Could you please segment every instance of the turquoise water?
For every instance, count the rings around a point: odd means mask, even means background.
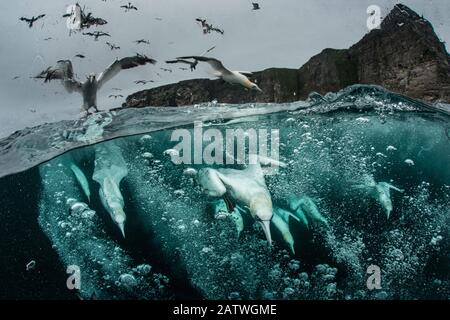
[[[75,292],[67,290],[65,268],[75,264],[81,269],[81,287],[77,295],[88,299],[92,294],[104,299],[196,299],[448,299],[450,295],[450,244],[449,240],[450,198],[450,149],[448,116],[425,110],[419,103],[372,88],[363,87],[324,97],[313,96],[308,102],[285,105],[247,105],[238,107],[214,105],[193,106],[179,111],[159,109],[159,118],[147,116],[152,110],[127,110],[127,116],[110,114],[100,116],[94,121],[86,119],[84,129],[71,130],[73,124],[65,125],[66,131],[54,130],[53,150],[32,132],[49,130],[41,128],[8,141],[10,146],[18,146],[11,141],[31,141],[27,165],[2,167],[7,176],[0,180],[3,218],[2,244],[6,259],[2,266],[5,285],[0,294],[5,297],[32,298],[76,298]],[[199,170],[207,165],[174,165],[163,152],[177,144],[169,140],[175,127],[193,131],[193,120],[203,120],[207,128],[219,129],[224,135],[226,129],[278,129],[280,134],[280,160],[288,165],[265,178],[275,206],[285,206],[289,197],[310,197],[327,221],[328,225],[311,220],[308,227],[291,218],[288,225],[294,239],[295,255],[272,225],[274,246],[270,249],[262,231],[250,216],[244,214],[244,231],[238,236],[233,219],[216,220],[209,198],[205,197],[194,178],[182,174],[188,166]],[[125,240],[99,198],[99,182],[93,179],[100,148],[112,148],[105,156],[113,163],[123,159],[127,172],[119,184],[126,216]],[[384,207],[373,195],[369,186],[371,182],[388,183],[403,191],[391,190],[392,210],[388,218]],[[381,290],[367,289],[367,268],[373,264],[381,268]],[[70,165],[75,163],[87,179],[83,188]],[[32,258],[37,262],[34,270],[24,271],[25,265]],[[3,160],[24,151],[12,148],[13,153],[4,152]]]

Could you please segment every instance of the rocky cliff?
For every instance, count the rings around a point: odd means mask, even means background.
[[[289,69],[273,68],[255,73],[252,78],[262,88],[263,93],[252,92],[237,86],[228,85],[221,80],[198,79],[190,80],[138,92],[129,96],[123,106],[128,107],[161,106],[176,106],[193,104],[215,100],[226,103],[269,102],[288,102],[304,99],[312,92],[326,93],[339,90],[356,83],[380,85],[392,91],[430,102],[450,102],[450,57],[444,45],[436,35],[431,24],[409,8],[399,3],[383,21],[379,29],[372,30],[361,40],[350,48],[342,50],[328,49],[313,57],[299,69]]]

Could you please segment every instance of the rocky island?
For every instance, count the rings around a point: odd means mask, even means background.
[[[450,102],[450,57],[443,42],[441,42],[435,32],[431,23],[406,6],[398,3],[384,19],[379,29],[375,29],[367,34],[357,43],[348,49],[326,49],[312,58],[299,69],[271,68],[254,73],[252,78],[262,89],[264,93],[258,93],[225,83],[221,80],[197,79],[189,80],[137,92],[127,97],[123,107],[174,106],[190,105],[215,100],[222,103],[274,102],[279,103],[305,100],[312,91],[322,94],[332,91],[338,91],[352,84],[371,84],[380,85],[391,91],[399,93],[428,102]]]

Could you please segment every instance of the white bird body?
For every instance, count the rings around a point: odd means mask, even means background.
[[[176,59],[193,59],[197,61],[207,62],[214,70],[213,74],[218,77],[222,79],[226,82],[232,84],[237,84],[242,86],[248,89],[257,91],[262,92],[258,85],[250,81],[246,74],[252,75],[250,72],[236,71],[231,71],[224,67],[221,61],[214,58],[210,58],[202,56],[188,56],[184,57],[180,57]]]
[[[83,103],[82,108],[87,111],[91,108],[95,108],[97,111],[97,93],[100,88],[122,70],[136,67],[140,65],[144,65],[148,63],[155,64],[156,61],[143,55],[138,55],[131,57],[126,57],[119,60],[115,60],[111,65],[102,72],[97,75],[91,73],[83,83],[74,79],[74,75],[72,63],[70,60],[60,60],[55,68],[49,68],[38,76],[41,77],[43,73],[47,72],[47,76],[46,81],[53,79],[61,79],[65,88],[69,93],[76,92],[80,93],[83,97]]]
[[[244,170],[226,169],[215,169],[207,168],[199,170],[198,175],[198,181],[204,192],[208,195],[214,197],[221,197],[226,194],[242,208],[248,208],[251,216],[260,224],[270,245],[272,241],[270,230],[270,223],[273,215],[272,208],[272,202],[270,194],[264,179],[262,168],[259,163],[252,165]]]
[[[363,178],[364,183],[362,184],[355,185],[356,188],[362,189],[367,191],[369,195],[379,203],[382,207],[387,215],[388,220],[393,209],[393,206],[391,198],[390,189],[403,193],[405,191],[398,188],[388,183],[384,182],[376,182],[373,177],[369,175],[365,175]]]
[[[128,170],[126,164],[119,147],[111,142],[110,142],[96,146],[95,151],[95,165],[93,177],[94,181],[98,182],[100,186],[99,191],[99,196],[103,206],[110,215],[113,221],[119,228],[124,238],[125,236],[124,226],[125,228],[126,215],[123,209],[125,205],[123,197],[120,190],[120,183],[128,174]]]

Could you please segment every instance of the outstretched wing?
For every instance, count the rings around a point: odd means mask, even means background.
[[[62,72],[62,78],[65,79],[72,79],[74,76],[73,68],[72,63],[70,60],[61,60],[57,61],[57,69],[61,70]]]
[[[248,77],[250,77],[254,74],[252,72],[246,71],[236,71],[239,73]]]
[[[112,63],[106,70],[99,74],[98,79],[98,86],[99,88],[105,83],[111,79],[116,75],[123,69],[130,69],[138,66],[147,64],[148,63],[155,64],[157,61],[144,55],[137,54],[136,56],[123,58]]]
[[[206,57],[200,56],[187,56],[183,57],[176,58],[178,59],[195,59],[195,60],[208,63],[211,67],[217,71],[222,75],[227,74],[232,74],[230,73],[232,72],[225,68],[220,60],[213,58]]]
[[[177,60],[172,60],[164,61],[168,64],[182,63],[190,65],[194,63],[193,62],[181,59],[175,59]]]
[[[64,79],[63,82],[64,88],[70,93],[76,92],[81,93],[82,93],[82,84],[79,82],[73,79]]]

